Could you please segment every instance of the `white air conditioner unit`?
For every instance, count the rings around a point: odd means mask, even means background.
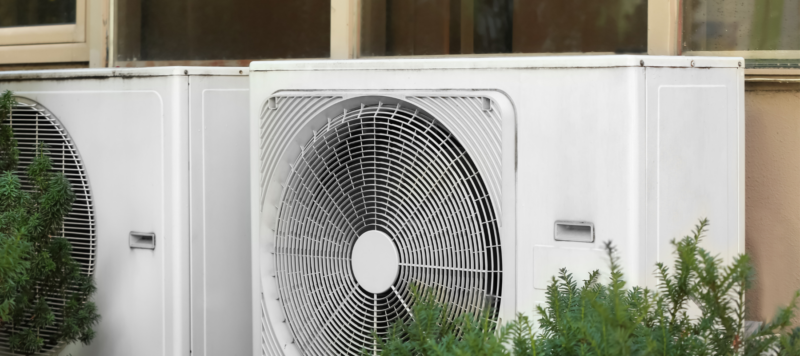
[[[372,333],[383,334],[394,321],[410,317],[410,283],[437,290],[439,297],[453,304],[453,313],[491,311],[500,322],[512,319],[516,312],[532,313],[536,304],[545,301],[545,287],[562,266],[581,277],[591,269],[608,269],[601,242],[613,239],[629,282],[653,287],[652,272],[657,261],[671,261],[670,239],[686,235],[701,216],[712,221],[705,246],[726,259],[743,250],[743,136],[743,59],[731,58],[633,56],[603,56],[252,62],[251,67],[251,151],[253,310],[262,317],[253,324],[253,355],[298,355],[359,354],[362,348],[372,348]]]
[[[23,151],[23,165],[38,141],[48,143],[56,169],[64,169],[79,197],[63,230],[75,247],[75,258],[82,264],[86,273],[94,274],[98,290],[94,298],[102,318],[95,330],[97,335],[89,346],[63,345],[48,348],[44,353],[80,356],[137,355],[211,355],[250,353],[250,300],[248,148],[248,69],[183,67],[173,68],[37,71],[0,73],[0,90],[12,89],[20,102],[9,121]],[[0,335],[0,355],[7,352],[7,335]]]

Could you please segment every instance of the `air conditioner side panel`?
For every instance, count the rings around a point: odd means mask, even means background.
[[[688,235],[699,218],[708,218],[711,224],[702,246],[729,263],[736,254],[743,253],[744,239],[743,185],[744,181],[743,129],[741,69],[731,68],[697,69],[663,68],[647,68],[647,75],[647,266],[654,266],[656,262],[665,262],[670,267],[674,258],[670,240]],[[654,286],[656,282],[652,275],[648,275],[648,286]]]
[[[189,81],[190,178],[191,230],[191,353],[196,356],[215,355],[245,355],[249,353],[251,340],[251,321],[255,316],[250,307],[250,230],[249,199],[248,78],[244,76],[190,76]]]

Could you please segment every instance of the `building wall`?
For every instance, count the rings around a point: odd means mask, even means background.
[[[796,290],[800,289],[800,87],[787,85],[749,85],[745,94],[746,146],[746,251],[751,257],[757,272],[756,283],[747,295],[748,319],[763,321],[770,320],[778,307],[786,305]],[[800,325],[800,316],[794,323]]]

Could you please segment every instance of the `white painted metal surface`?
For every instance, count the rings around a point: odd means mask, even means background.
[[[516,312],[531,313],[545,299],[544,288],[561,266],[582,276],[592,269],[608,270],[601,244],[611,239],[618,248],[624,270],[631,284],[654,286],[651,277],[655,262],[671,260],[669,240],[687,234],[700,217],[711,218],[711,230],[703,244],[725,259],[744,251],[743,164],[743,68],[739,58],[612,56],[365,60],[364,61],[278,61],[251,64],[250,136],[251,134],[252,312],[262,317],[253,321],[253,355],[354,353],[357,348],[371,345],[363,330],[378,330],[397,318],[407,318],[408,286],[413,280],[445,290],[448,300],[469,308],[469,293],[490,297],[489,285],[479,281],[498,281],[497,319],[512,319]],[[496,217],[499,244],[469,248],[469,237],[459,237],[460,227],[481,220],[428,196],[425,189],[404,191],[403,187],[440,177],[428,169],[437,161],[430,159],[402,159],[413,141],[434,140],[424,128],[411,135],[400,134],[409,124],[387,125],[412,111],[461,146],[481,183],[459,192],[466,201],[485,188],[485,210]],[[379,227],[398,247],[400,271],[390,298],[367,288],[347,268],[355,257],[349,251],[362,232]],[[413,230],[391,229],[414,220],[404,216],[403,202],[419,196],[420,205],[432,207],[423,214],[425,223]],[[502,256],[497,268],[480,265],[481,259],[492,259],[489,246]],[[364,162],[362,148],[376,152]],[[415,172],[414,180],[394,172]],[[560,229],[556,222],[580,222]],[[350,336],[342,336],[335,328],[345,329]],[[478,226],[478,234],[494,231]]]
[[[362,286],[369,292],[374,294],[386,292],[394,283],[398,273],[399,267],[399,259],[397,249],[390,237],[383,232],[376,230],[369,230],[359,236],[354,244],[351,254],[352,269],[357,283]]]
[[[69,133],[83,161],[94,202],[97,243],[95,277],[98,289],[94,299],[102,316],[95,339],[89,346],[69,345],[61,351],[61,355],[190,355],[242,354],[249,351],[250,336],[249,275],[247,156],[247,68],[171,68],[0,72],[0,90],[7,89],[48,109]],[[154,249],[130,247],[130,232],[155,233]]]

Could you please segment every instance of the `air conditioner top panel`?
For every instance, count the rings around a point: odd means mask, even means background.
[[[507,69],[542,68],[586,68],[609,67],[656,67],[737,68],[744,64],[744,60],[739,57],[695,57],[632,55],[605,55],[603,56],[533,56],[527,57],[515,56],[484,58],[411,58],[389,59],[343,60],[303,60],[281,61],[259,61],[251,62],[250,70],[255,72],[262,71],[334,70],[379,70],[383,69],[402,70],[439,69]]]
[[[250,73],[248,67],[205,67],[177,66],[175,67],[153,67],[131,68],[111,68],[44,70],[24,71],[16,71],[0,72],[0,81],[31,80],[50,80],[84,78],[90,78],[147,77],[180,76],[246,76]]]

